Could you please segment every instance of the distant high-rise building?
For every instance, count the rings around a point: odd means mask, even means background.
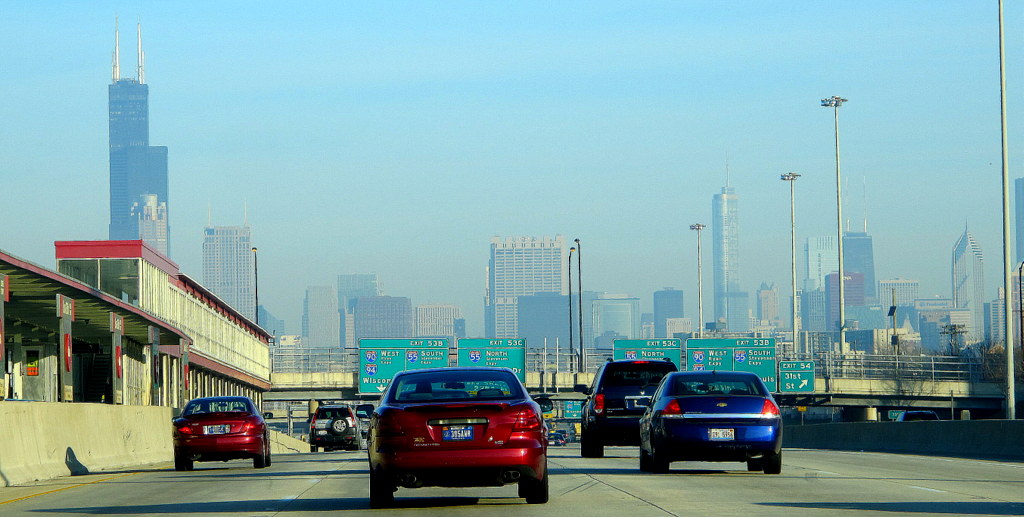
[[[358,298],[363,297],[373,297],[383,295],[378,280],[378,275],[374,273],[367,274],[343,274],[337,276],[337,288],[340,325],[340,338],[345,348],[352,348],[356,347],[354,325],[354,308]]]
[[[373,297],[357,297],[353,312],[355,339],[370,338],[406,338],[413,337],[413,317],[411,301],[408,297],[377,296]]]
[[[920,286],[918,281],[897,278],[879,281],[878,292],[879,303],[884,306],[894,305],[899,306],[913,306],[915,300],[919,298],[919,292]],[[895,291],[895,304],[893,304],[893,291]]]
[[[778,291],[774,284],[770,285],[763,281],[757,293],[757,319],[768,324],[776,327],[780,325],[779,310],[779,300]]]
[[[991,344],[1005,344],[1005,304],[1004,289],[1000,287],[997,291],[997,298],[984,305],[986,325],[984,339]],[[1015,328],[1020,322],[1015,322]]]
[[[145,194],[141,196],[142,203],[133,204],[132,211],[133,217],[137,218],[139,227],[139,237],[166,256],[168,255],[168,226],[166,202],[158,202],[157,196],[153,194]]]
[[[455,338],[455,320],[462,317],[458,306],[447,304],[416,305],[415,312],[415,335],[419,337],[442,337]]]
[[[840,313],[839,306],[839,286],[838,282],[839,274],[835,272],[826,276],[825,295],[827,310],[826,331],[838,331],[840,323],[839,318]],[[845,275],[844,300],[846,307],[865,305],[864,292],[864,281],[862,273],[849,273]]]
[[[258,321],[261,328],[278,338],[283,335],[287,334],[286,326],[284,320],[278,318],[266,309],[262,304],[257,307]]]
[[[749,330],[749,305],[746,292],[741,292],[739,277],[739,241],[738,198],[733,187],[725,186],[719,194],[714,195],[712,205],[713,259],[715,317],[718,322],[725,321],[730,332],[745,332]]]
[[[114,240],[133,240],[142,238],[158,248],[169,249],[167,146],[149,146],[148,86],[144,79],[144,56],[141,46],[141,26],[138,30],[138,61],[136,78],[122,78],[120,73],[119,34],[115,28],[115,48],[113,56],[112,82],[108,88],[109,144],[109,239]],[[148,219],[143,217],[147,206],[157,207]],[[160,221],[158,231],[148,221]],[[163,238],[162,242],[148,241],[154,236]],[[140,229],[140,221],[147,221]],[[153,201],[145,196],[156,196]]]
[[[825,289],[803,290],[800,295],[801,299],[800,303],[801,315],[801,331],[822,332],[835,329],[826,323],[828,321]]]
[[[1024,262],[1024,178],[1019,178],[1014,181],[1015,196],[1014,194],[1015,210],[1015,225],[1016,237],[1015,241],[1016,245],[1016,263]]]
[[[845,232],[843,237],[844,273],[861,273],[863,277],[864,295],[865,303],[869,304],[878,303],[878,295],[875,290],[875,271],[872,238],[865,232]]]
[[[250,226],[222,226],[208,227],[204,228],[203,253],[203,280],[204,286],[249,319],[255,321],[256,312],[255,295],[255,275]]]
[[[672,337],[667,333],[666,320],[670,318],[680,318],[684,317],[684,292],[667,286],[664,290],[655,291],[653,295],[653,305],[654,311],[653,315],[654,333],[654,338],[661,338]]]
[[[966,229],[954,245],[952,252],[952,266],[951,271],[953,304],[956,308],[965,309],[970,312],[970,316],[965,343],[969,344],[983,339],[985,327],[983,305],[985,301],[983,261],[982,250],[975,240],[972,234]]]
[[[555,238],[519,237],[492,237],[490,245],[490,258],[488,272],[488,286],[485,295],[485,331],[488,337],[514,338],[518,337],[518,297],[544,293],[568,294],[567,278],[568,274],[568,250],[564,237],[556,236]]]
[[[597,337],[611,335],[625,338],[640,339],[641,318],[639,302],[639,298],[631,297],[624,295],[605,295],[593,302],[593,312],[594,332]]]
[[[563,351],[568,352],[570,347],[568,336],[568,296],[555,293],[539,293],[534,295],[519,296],[517,306],[518,337],[526,339],[527,345],[530,349],[542,349],[546,341],[550,350],[555,351],[556,342]],[[574,340],[579,338],[574,335]]]
[[[809,291],[824,288],[824,282],[826,275],[838,271],[838,251],[835,236],[823,236],[821,237],[807,238],[804,248],[804,259],[805,269],[803,289]]]
[[[311,286],[306,289],[302,325],[302,342],[305,347],[312,348],[338,348],[340,343],[340,335],[339,316],[336,291],[332,286]]]

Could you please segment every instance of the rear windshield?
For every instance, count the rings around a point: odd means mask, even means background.
[[[675,396],[727,395],[748,395],[765,396],[761,383],[750,377],[742,378],[726,378],[710,376],[677,376],[671,380],[668,394]]]
[[[348,408],[319,408],[316,414],[318,418],[328,418],[332,419],[337,418],[346,418],[351,416]]]
[[[601,382],[605,387],[629,386],[640,387],[648,385],[657,385],[666,374],[676,370],[671,363],[648,363],[646,364],[624,364],[607,366]]]
[[[192,415],[208,413],[225,412],[232,412],[251,413],[252,409],[247,401],[242,399],[214,399],[212,400],[195,400],[188,403],[182,413],[184,415]]]
[[[521,384],[512,372],[494,371],[440,371],[408,374],[400,376],[391,390],[389,400],[400,402],[425,401],[509,400],[523,398]]]

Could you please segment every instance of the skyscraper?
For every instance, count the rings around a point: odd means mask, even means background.
[[[668,318],[680,318],[684,317],[684,292],[666,286],[663,290],[655,291],[653,295],[654,321],[654,337],[659,338],[672,337],[667,333],[666,322]]]
[[[166,202],[159,202],[156,194],[145,194],[140,196],[142,203],[135,203],[132,208],[133,218],[137,218],[139,229],[139,237],[166,256],[169,252],[167,244],[168,231],[167,222],[167,209]]]
[[[739,249],[738,198],[733,187],[725,186],[719,194],[714,195],[712,208],[714,295],[716,321],[725,321],[729,332],[745,332],[749,330],[749,306],[747,293],[741,291],[739,280]]]
[[[774,284],[769,285],[767,282],[763,282],[757,292],[757,319],[769,325],[776,326],[780,326],[779,310],[778,291]]]
[[[973,343],[983,339],[985,326],[983,305],[985,301],[982,250],[965,226],[963,234],[959,237],[952,250],[952,263],[951,274],[953,303],[955,308],[968,310],[970,315],[965,344]]]
[[[919,298],[919,282],[915,280],[902,279],[899,278],[880,281],[878,291],[879,303],[884,306],[894,305],[899,306],[913,306],[915,300]],[[895,290],[895,304],[893,304],[893,293]]]
[[[408,297],[378,296],[374,297],[358,297],[353,310],[355,339],[370,338],[406,338],[413,337],[413,317],[411,301]]]
[[[306,290],[303,308],[302,331],[302,344],[307,347],[330,348],[338,348],[340,344],[339,314],[335,289],[330,286],[309,286]]]
[[[559,235],[553,238],[521,237],[493,237],[491,241],[487,291],[485,295],[485,331],[488,337],[518,337],[518,297],[548,292],[566,295],[568,291],[567,279],[568,273],[568,251],[564,237]]]
[[[835,236],[823,236],[821,237],[807,238],[804,246],[805,270],[803,290],[808,291],[824,288],[824,281],[827,274],[838,271],[838,255]]]
[[[337,289],[340,325],[340,339],[346,349],[356,347],[354,324],[354,308],[359,297],[373,297],[382,295],[377,273],[367,273],[365,274],[343,274],[337,276]]]
[[[1017,264],[1024,260],[1024,178],[1017,178],[1014,183],[1015,218],[1014,223],[1016,234],[1015,242],[1016,246],[1016,258]]]
[[[834,272],[826,275],[825,290],[825,299],[827,310],[826,330],[838,332],[840,323],[839,296],[839,272]],[[865,305],[864,296],[864,281],[862,273],[846,273],[844,287],[844,301],[846,307]]]
[[[455,338],[455,320],[462,317],[458,306],[447,304],[416,305],[415,312],[415,335],[419,337],[442,337]]]
[[[595,337],[595,346],[602,336],[608,337],[610,336],[635,339],[640,339],[641,316],[638,298],[621,295],[605,294],[593,302],[593,322]]]
[[[135,207],[162,207],[162,223],[163,242],[154,242],[155,247],[169,249],[167,150],[166,146],[149,146],[148,87],[144,78],[144,55],[141,44],[141,25],[138,30],[138,61],[136,78],[122,78],[120,72],[119,45],[119,33],[115,28],[115,44],[112,67],[112,82],[108,88],[109,140],[109,223],[108,232],[110,240],[134,240],[153,236],[152,228],[139,227],[145,211]],[[155,196],[154,200],[145,196]]]
[[[252,248],[251,229],[248,225],[241,226],[213,226],[204,228],[203,253],[203,285],[246,317],[255,321],[256,312],[255,287],[255,271]]]
[[[879,299],[876,290],[872,237],[865,232],[845,232],[843,237],[844,273],[861,273],[863,277],[864,297],[866,304],[878,303]]]

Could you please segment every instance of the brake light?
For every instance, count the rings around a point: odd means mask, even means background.
[[[599,414],[603,414],[605,409],[605,396],[603,393],[595,395],[594,399],[593,408],[595,413]]]
[[[252,431],[256,426],[254,423],[250,422],[245,422],[241,427],[240,432],[244,433]]]
[[[526,406],[518,412],[517,419],[512,431],[536,431],[542,428],[543,422],[531,406]]]
[[[682,411],[677,399],[672,399],[666,406],[662,411],[662,415],[681,415]]]
[[[780,416],[780,411],[777,405],[770,399],[766,399],[764,402],[761,413],[761,418],[775,418]]]
[[[377,428],[377,436],[385,437],[386,436],[401,436],[405,434],[403,429],[399,420],[398,410],[392,409],[387,411],[383,411],[379,418]]]
[[[192,429],[189,425],[184,425],[182,426],[177,427],[177,431],[181,434],[194,434]]]

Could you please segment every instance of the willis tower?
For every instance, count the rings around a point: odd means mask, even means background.
[[[168,158],[166,146],[149,146],[148,86],[144,76],[144,55],[141,42],[141,25],[138,29],[138,57],[136,78],[122,78],[120,73],[119,34],[115,26],[115,46],[112,62],[112,83],[108,86],[109,112],[109,141],[110,205],[109,240],[131,240],[142,239],[162,253],[168,256],[169,230],[167,214],[168,190]]]

